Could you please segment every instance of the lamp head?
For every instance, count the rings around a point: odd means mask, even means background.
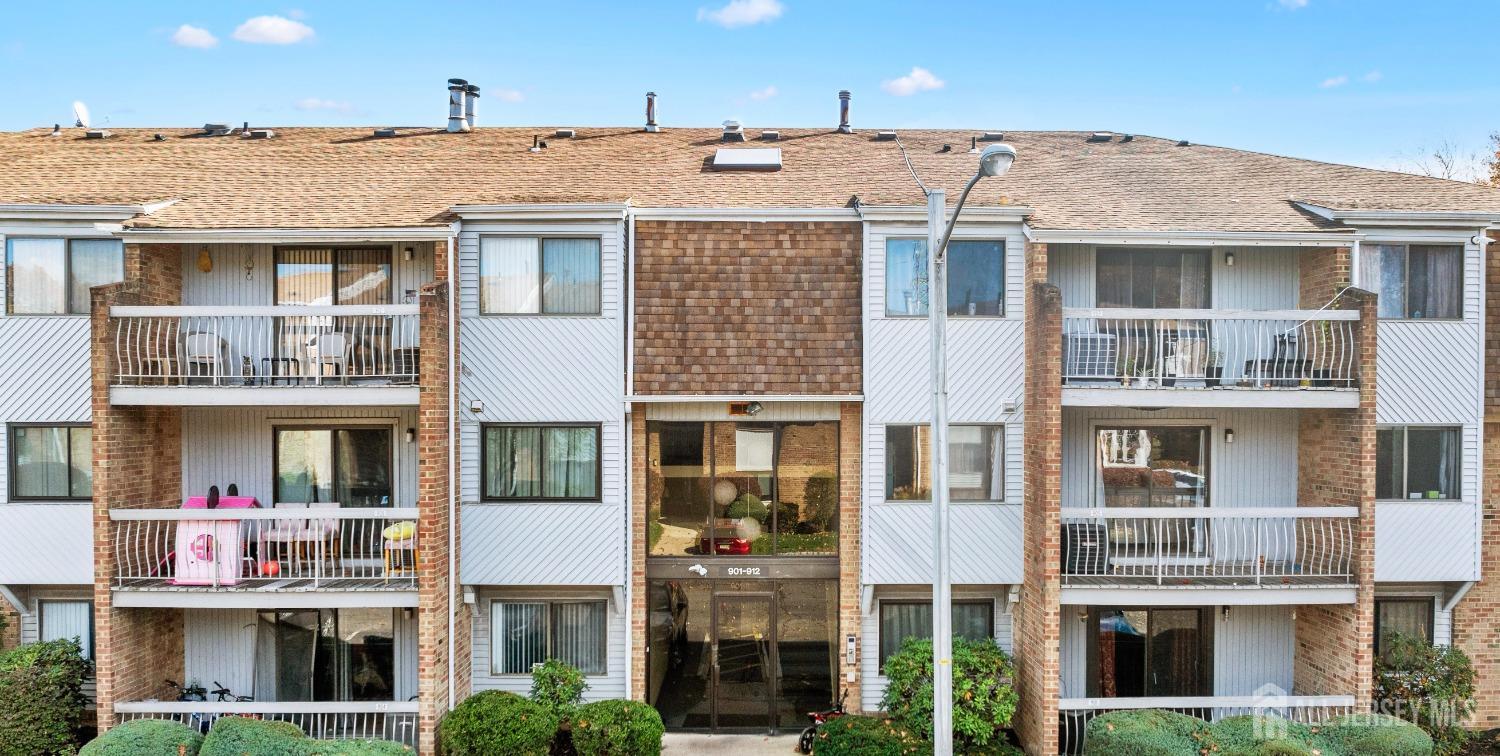
[[[982,176],[989,177],[1002,175],[1008,171],[1016,157],[1016,150],[1011,146],[1004,143],[987,145],[981,153],[979,160],[979,172]]]

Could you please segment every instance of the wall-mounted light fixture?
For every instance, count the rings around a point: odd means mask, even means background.
[[[1226,622],[1230,617],[1231,611],[1231,607],[1228,605],[1223,605],[1221,612],[1222,617]]]
[[[405,441],[408,443],[413,443],[416,439],[416,431],[412,428],[407,428],[405,432]]]
[[[753,416],[759,413],[763,410],[763,405],[757,401],[751,401],[746,407],[746,414]]]
[[[413,260],[414,256],[414,248],[409,246],[403,249],[403,261],[409,261]]]
[[[1235,264],[1235,253],[1231,251],[1225,253],[1224,260],[1226,267],[1233,267]]]
[[[196,261],[196,265],[200,272],[205,273],[210,273],[213,268],[213,261],[208,249],[206,246],[201,249]]]
[[[1224,439],[1225,439],[1225,443],[1230,444],[1234,443],[1235,439],[1235,434],[1234,429],[1230,428],[1225,430]]]
[[[482,400],[476,399],[470,401],[469,409],[472,413],[479,414],[484,411],[484,404]]]

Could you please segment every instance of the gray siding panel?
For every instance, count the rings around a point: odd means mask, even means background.
[[[967,504],[952,506],[952,574],[955,583],[984,584],[1014,584],[1022,581],[1022,526],[1020,505]],[[865,513],[862,581],[867,584],[924,584],[932,581],[931,504],[883,502],[866,506]]]
[[[1399,581],[1471,581],[1480,578],[1480,538],[1481,517],[1478,505],[1471,503],[1429,502],[1391,502],[1376,503],[1375,544],[1375,579],[1380,582]]]
[[[21,503],[12,505],[0,505],[0,556],[0,584],[58,584],[91,585],[93,581],[93,513],[90,503],[52,504]]]
[[[462,554],[460,582],[470,585],[618,585],[624,582],[624,540],[620,534],[623,527],[618,506],[594,504],[465,504],[461,513]]]
[[[502,590],[484,589],[479,592],[477,603],[472,606],[472,691],[503,690],[529,696],[531,681],[530,675],[497,675],[492,670],[491,657],[490,604],[497,599],[547,599],[610,598],[609,588],[554,587],[545,589],[512,589]],[[607,663],[605,675],[587,677],[588,688],[584,694],[585,701],[590,701],[625,697],[626,678],[628,661],[625,657],[625,631],[623,614],[611,599],[607,612]],[[636,653],[645,653],[644,649],[637,649]]]
[[[258,244],[221,244],[203,245],[183,245],[183,279],[182,304],[209,306],[265,306],[275,304],[275,279],[274,248],[284,245]],[[371,243],[351,246],[392,247],[392,304],[407,303],[404,292],[418,290],[422,284],[433,281],[434,242],[400,242],[394,245]],[[207,248],[213,265],[211,272],[203,273],[197,267],[199,251]],[[413,247],[413,260],[404,261],[402,250],[406,247]],[[286,246],[317,248],[329,245],[303,244]]]

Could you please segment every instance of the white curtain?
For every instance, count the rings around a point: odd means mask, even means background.
[[[87,658],[93,658],[92,639],[92,603],[88,601],[62,601],[42,600],[40,604],[40,641],[48,641],[77,639],[81,645],[83,656]]]
[[[544,467],[542,496],[552,498],[591,498],[597,495],[597,471],[598,429],[591,427],[553,427],[544,429],[543,444]]]
[[[1360,247],[1359,287],[1378,295],[1378,316],[1384,318],[1405,318],[1405,301],[1406,279],[1405,248],[1399,245],[1365,244]]]
[[[122,281],[124,277],[123,264],[123,242],[113,239],[79,239],[70,242],[70,295],[69,310],[74,314],[89,314],[91,302],[90,287]]]
[[[1207,253],[1182,253],[1181,261],[1180,307],[1187,309],[1198,309],[1210,307],[1207,300],[1209,271]]]
[[[506,314],[540,313],[540,270],[539,239],[523,237],[482,237],[480,245],[479,277],[480,312]]]
[[[591,314],[600,312],[600,245],[598,239],[549,239],[542,240],[542,302],[545,312],[559,314]]]
[[[10,293],[10,312],[21,314],[62,314],[67,312],[67,291],[65,279],[65,259],[66,241],[61,239],[7,239],[6,287]]]
[[[887,239],[886,244],[886,311],[888,315],[904,316],[909,315],[926,315],[928,311],[928,267],[926,241],[922,239]]]
[[[996,426],[989,429],[990,442],[990,466],[991,474],[989,496],[990,501],[1004,501],[1005,497],[1004,486],[1004,479],[1005,431],[1003,426]]]
[[[1412,310],[1409,317],[1438,318],[1457,318],[1461,316],[1460,305],[1462,290],[1462,248],[1458,246],[1414,245],[1410,248],[1410,277],[1415,287],[1418,281],[1422,282],[1421,290],[1412,292]]]

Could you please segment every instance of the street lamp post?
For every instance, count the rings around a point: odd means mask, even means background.
[[[977,172],[960,194],[951,219],[944,226],[945,190],[928,190],[928,299],[931,351],[932,426],[930,431],[931,497],[933,512],[933,589],[932,593],[934,684],[934,752],[939,756],[952,755],[953,695],[950,536],[948,504],[949,451],[948,444],[946,344],[947,294],[946,277],[946,249],[961,211],[971,191],[982,177],[1002,175],[1015,159],[1015,150],[1007,144],[992,144],[981,153]]]

